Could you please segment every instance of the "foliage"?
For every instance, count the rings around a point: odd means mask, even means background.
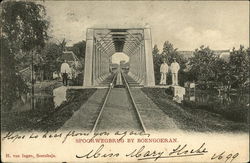
[[[237,50],[233,49],[230,55],[229,63],[223,59],[208,47],[202,46],[194,51],[194,56],[188,59],[188,60],[178,53],[177,49],[173,47],[173,46],[170,42],[166,41],[163,46],[163,50],[161,54],[156,44],[152,52],[153,56],[155,76],[156,84],[158,84],[160,80],[160,66],[164,58],[168,63],[169,67],[174,57],[180,65],[179,78],[179,82],[181,86],[185,82],[190,81],[194,81],[202,86],[203,84],[207,88],[211,87],[212,88],[218,87],[222,87],[230,91],[231,87],[236,88],[244,88],[249,86],[249,82],[250,78],[249,76],[250,62],[250,48],[246,49],[242,46]],[[171,83],[171,76],[169,72],[167,79],[167,83]]]
[[[2,109],[6,111],[11,109],[14,102],[20,97],[22,93],[27,93],[28,89],[26,85],[23,81],[20,76],[17,72],[16,67],[15,69],[16,62],[14,58],[14,55],[10,53],[10,49],[8,45],[8,41],[5,39],[1,38],[1,42],[0,46],[1,52],[1,67],[0,65],[1,71],[1,98],[2,96],[1,103]]]
[[[208,47],[201,46],[200,49],[196,49],[194,53],[194,55],[190,60],[189,64],[190,68],[190,73],[194,74],[195,78],[194,80],[198,81],[196,80],[207,82],[211,80],[215,80],[216,74],[215,75],[216,63],[217,59],[218,61],[218,56],[216,56],[212,50]]]
[[[78,58],[79,59],[81,60],[85,58],[85,53],[86,45],[86,41],[82,40],[84,41],[81,41],[77,43],[74,44],[72,48],[72,50],[74,53]]]
[[[170,66],[173,61],[173,58],[176,58],[176,61],[180,64],[179,79],[180,82],[178,82],[182,85],[184,84],[184,80],[183,82],[185,76],[184,74],[184,70],[186,67],[186,59],[177,52],[177,48],[174,48],[173,44],[169,43],[171,42],[166,41],[163,46],[163,49],[161,55],[157,46],[158,45],[155,45],[152,52],[153,56],[154,65],[155,79],[157,85],[160,81],[160,75],[161,77],[160,71],[160,67],[163,61],[164,58],[169,66]],[[171,74],[169,73],[167,77],[167,83],[171,84]]]
[[[190,58],[189,64],[190,68],[189,74],[193,74],[193,80],[199,83],[203,83],[207,84],[213,82],[218,83],[215,85],[219,86],[223,86],[225,87],[229,90],[228,91],[232,88],[230,87],[238,88],[242,88],[244,84],[248,79],[249,81],[249,60],[250,56],[247,49],[246,51],[242,45],[239,50],[237,50],[233,49],[233,50],[230,54],[230,58],[229,62],[227,62],[219,57],[218,55],[215,55],[213,51],[207,47],[201,46],[200,49],[196,49],[194,53],[194,57]]]
[[[49,24],[46,18],[46,13],[45,8],[41,5],[33,2],[15,1],[7,1],[1,4],[1,22],[2,26],[1,45],[1,61],[2,59],[1,68],[1,77],[2,81],[1,90],[4,95],[2,101],[3,108],[6,108],[6,110],[10,110],[13,104],[13,102],[20,98],[21,94],[27,93],[27,85],[20,76],[17,69],[26,66],[30,65],[32,56],[33,56],[44,46],[47,39],[47,31]]]
[[[67,42],[65,38],[63,38],[63,40],[59,42],[59,46],[62,51],[65,51],[66,50],[66,46]]]
[[[214,69],[213,69],[215,76],[214,81],[216,81],[220,83],[221,83],[221,85],[227,86],[229,88],[232,82],[232,81],[234,78],[230,73],[230,65],[224,60],[220,58],[217,58],[215,62],[214,63]]]
[[[46,32],[48,28],[48,22],[45,17],[46,17],[46,12],[44,6],[37,4],[33,2],[26,2],[20,1],[16,2],[12,1],[7,1],[2,4],[1,22],[3,25],[2,31],[5,38],[7,38],[11,46],[11,50],[15,52],[21,50],[25,51],[29,51],[33,49],[38,46],[44,47],[45,41],[48,37]]]
[[[234,48],[230,55],[230,62],[229,60],[230,69],[229,74],[234,77],[233,80],[234,78],[233,84],[237,87],[243,87],[243,84],[248,80],[249,80],[250,59],[249,47],[248,49],[244,49],[244,47],[242,46],[240,46],[239,50],[235,50]]]
[[[157,46],[158,45],[154,45],[153,52],[152,50],[153,60],[154,67],[155,81],[157,85],[160,81],[160,64],[162,63],[161,58],[162,58],[160,54],[159,55],[159,50]]]
[[[41,52],[41,55],[43,59],[43,64],[42,66],[45,73],[45,78],[49,79],[50,78],[52,77],[52,73],[56,71],[57,72],[60,68],[60,64],[62,64],[58,61],[58,57],[62,55],[63,50],[61,46],[61,44],[59,44],[48,42],[45,46]]]
[[[169,42],[167,40],[165,43],[164,41],[162,53],[162,58],[165,58],[169,66],[173,61],[173,58],[176,58],[177,59],[177,63],[178,62],[180,58],[179,57],[177,53],[177,48],[175,48],[172,46],[174,45]]]

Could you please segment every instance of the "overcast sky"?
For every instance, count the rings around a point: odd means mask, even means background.
[[[50,35],[60,40],[65,37],[68,41],[68,45],[71,45],[86,38],[86,29],[93,27],[123,28],[136,27],[151,27],[152,45],[157,44],[160,50],[162,48],[162,44],[167,40],[174,44],[174,46],[180,50],[193,50],[204,44],[210,46],[211,49],[231,49],[234,45],[237,49],[241,43],[242,44],[248,47],[249,45],[249,2],[245,1],[238,2],[222,1],[218,2],[212,1],[199,2],[189,1],[138,1],[134,2],[130,1],[125,2],[119,1],[97,1],[93,2],[89,1],[45,1],[44,4],[47,10],[48,16],[51,22],[51,28]]]

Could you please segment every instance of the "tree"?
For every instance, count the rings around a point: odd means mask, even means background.
[[[234,86],[237,87],[242,87],[244,83],[248,80],[249,80],[249,78],[250,60],[249,62],[250,56],[249,49],[246,49],[242,46],[240,46],[239,50],[235,50],[235,48],[233,48],[233,50],[230,54],[230,58],[229,62],[230,68],[230,75],[234,77],[235,80],[233,82]]]
[[[2,102],[3,106],[6,110],[10,110],[14,101],[19,98],[22,93],[26,93],[27,86],[22,79],[19,74],[17,67],[23,64],[27,64],[30,65],[30,58],[40,49],[44,46],[47,39],[48,38],[47,31],[49,24],[46,18],[46,13],[45,8],[41,5],[33,2],[13,1],[7,1],[2,4],[1,20],[2,28],[1,42],[2,41],[6,42],[1,46],[1,52],[3,52],[3,56],[1,55],[3,61],[1,64],[1,75],[4,79],[1,84],[2,90],[1,94],[5,96]]]
[[[172,59],[175,58],[177,59],[178,57],[177,52],[177,48],[175,48],[172,46],[174,45],[169,42],[170,41],[165,41],[167,42],[164,42],[162,54],[162,57],[163,55],[165,59],[166,57],[167,62],[170,63],[174,60]]]
[[[37,4],[33,2],[26,2],[20,1],[16,2],[12,1],[7,1],[2,4],[1,22],[3,25],[2,31],[4,37],[8,39],[12,51],[15,52],[22,50],[25,51],[30,51],[37,47],[43,47],[45,44],[45,40],[48,38],[47,31],[49,23],[46,19],[46,12],[44,6]]]
[[[226,86],[230,87],[230,85],[232,82],[233,77],[230,72],[230,65],[224,60],[220,58],[217,58],[214,63],[213,68],[214,66],[213,70],[215,75],[214,80],[215,81],[221,82],[224,86]]]
[[[157,46],[158,45],[154,45],[153,50],[152,52],[153,56],[158,56],[159,54],[159,50]]]
[[[181,69],[185,69],[186,65],[185,65],[187,61],[183,56],[179,54],[177,50],[179,49],[175,48],[174,48],[173,44],[172,44],[168,41],[166,41],[163,46],[162,57],[166,59],[168,64],[170,65],[173,61],[173,58],[176,58],[176,60],[180,65]]]
[[[249,80],[249,70],[250,68],[249,63],[250,55],[248,49],[243,49],[245,48],[241,45],[239,50],[235,50],[235,48],[232,49],[234,50],[230,53],[230,57],[229,62],[227,62],[219,57],[220,56],[215,55],[214,52],[207,47],[201,46],[200,49],[196,49],[194,55],[195,56],[191,58],[189,63],[190,69],[189,74],[193,74],[194,80],[199,82],[203,82],[208,86],[209,86],[208,82],[211,82],[218,83],[214,86],[223,86],[228,90],[226,91],[230,91],[231,87],[238,88],[243,88],[244,84]]]
[[[170,66],[173,61],[173,58],[176,58],[176,60],[180,65],[179,75],[178,77],[179,83],[180,85],[184,85],[185,79],[187,78],[186,75],[188,73],[184,72],[184,70],[186,67],[187,60],[181,55],[178,53],[177,48],[174,48],[173,44],[168,41],[166,41],[163,46],[162,56],[166,59],[169,66]],[[171,83],[171,73],[169,73],[167,78],[167,82],[170,83]]]
[[[11,109],[13,104],[22,94],[22,93],[26,93],[28,91],[28,87],[27,86],[22,79],[21,76],[17,73],[15,65],[16,65],[16,59],[15,61],[14,56],[11,52],[10,54],[10,49],[8,43],[9,42],[5,39],[1,38],[1,42],[0,46],[1,52],[0,50],[1,56],[1,67],[0,65],[1,71],[1,98],[1,105],[3,110],[7,111]]]
[[[59,46],[62,51],[65,51],[66,50],[66,46],[67,42],[65,38],[60,42],[59,41]]]
[[[50,78],[52,77],[52,73],[59,70],[60,68],[60,64],[61,64],[58,60],[58,58],[62,55],[63,51],[63,50],[60,43],[59,45],[55,43],[48,42],[45,46],[41,52],[41,55],[43,59],[43,64],[42,66],[45,74],[45,78],[49,79]]]
[[[154,69],[155,81],[157,85],[159,83],[161,74],[160,73],[160,67],[162,60],[161,62],[162,58],[160,54],[159,55],[159,50],[157,46],[158,45],[154,45],[152,52],[153,58]]]
[[[186,68],[186,64],[187,60],[182,56],[178,54],[177,48],[174,48],[173,44],[172,44],[168,41],[166,41],[163,46],[163,50],[162,53],[159,53],[159,49],[158,49],[157,45],[155,45],[152,52],[153,56],[154,63],[155,79],[156,84],[158,84],[159,83],[161,74],[160,73],[160,67],[163,61],[163,59],[166,59],[168,65],[171,66],[169,65],[173,62],[173,58],[176,58],[176,60],[180,65],[179,77],[179,81],[180,85],[182,85],[184,84],[185,74],[184,69]],[[168,72],[167,83],[171,83],[171,74],[169,73]]]
[[[81,41],[77,43],[74,44],[72,48],[72,50],[77,57],[81,60],[85,58],[85,53],[86,45],[86,41],[82,40],[84,41]]]
[[[210,48],[208,47],[201,46],[200,49],[196,49],[192,58],[190,58],[189,67],[190,65],[190,71],[193,75],[194,73],[195,78],[194,80],[198,81],[202,81],[206,83],[209,81],[214,80],[216,76],[215,71],[216,68],[215,63],[217,62],[215,62],[218,58]]]

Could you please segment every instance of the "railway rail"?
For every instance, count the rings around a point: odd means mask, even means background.
[[[98,116],[95,121],[94,125],[91,131],[92,133],[95,132],[98,127],[99,124],[102,117],[102,115],[105,110],[106,105],[110,95],[110,93],[112,90],[113,89],[117,88],[117,87],[122,89],[126,89],[127,94],[130,102],[131,102],[131,107],[132,105],[134,110],[130,110],[137,115],[134,116],[137,117],[137,120],[139,124],[140,128],[139,130],[140,130],[146,133],[146,129],[140,114],[137,107],[134,99],[132,94],[130,90],[129,84],[126,79],[122,72],[117,72],[112,81],[109,88],[104,100],[104,101],[99,112]],[[113,99],[111,100],[115,100],[117,99]]]
[[[128,83],[122,72],[121,73],[122,77],[126,88],[129,94],[130,98],[132,102],[132,106],[133,104],[135,111],[136,109],[137,116],[138,118],[143,131],[144,132],[146,132],[146,129],[140,114],[137,106],[134,99],[132,94]]]
[[[133,96],[131,92],[130,87],[125,75],[120,71],[117,72],[117,73],[113,75],[112,81],[110,82],[109,87],[105,96],[103,99],[103,102],[100,103],[100,109],[96,109],[97,111],[90,118],[88,122],[85,127],[83,125],[83,128],[87,129],[92,133],[96,132],[98,129],[103,128],[99,125],[101,120],[103,121],[108,120],[103,117],[103,112],[108,109],[107,105],[107,101],[111,102],[117,100],[114,95],[116,90],[122,91],[124,96],[128,100],[130,108],[124,108],[126,111],[126,113],[132,114],[134,118],[130,119],[130,120],[134,122],[126,121],[126,123],[132,123],[129,125],[134,127],[131,127],[143,132],[146,133],[146,129],[140,114],[139,112]],[[64,108],[63,106],[56,110],[55,110],[48,115],[46,115],[40,119],[38,123],[35,125],[38,127],[43,123],[46,121],[55,114],[63,110]],[[110,113],[113,117],[111,118],[115,118],[119,120],[120,119],[115,117],[117,116],[111,112],[119,108],[112,107],[114,108],[110,107],[113,109]],[[113,89],[115,89],[112,97],[110,97],[110,94]],[[126,114],[122,115],[126,117]]]
[[[117,74],[113,76],[115,77],[113,78],[111,83],[110,84],[108,91],[106,95],[100,111],[96,120],[93,127],[91,132],[93,133],[95,131],[98,124],[98,123],[103,111],[108,99],[110,93],[112,88],[113,88],[113,85],[116,78]]]

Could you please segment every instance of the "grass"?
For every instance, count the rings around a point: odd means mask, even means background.
[[[166,94],[164,89],[158,88],[142,88],[142,91],[161,109],[170,117],[174,119],[176,124],[180,129],[188,131],[207,132],[248,132],[248,124],[246,119],[242,121],[236,121],[240,119],[240,118],[233,119],[238,116],[234,114],[236,113],[234,109],[230,110],[229,108],[227,112],[219,111],[214,111],[219,109],[214,108],[213,110],[205,109],[201,106],[197,107],[192,107],[177,103],[171,100],[172,97]],[[243,114],[247,116],[247,110],[241,110],[239,114]],[[234,115],[233,118],[228,115]]]
[[[184,101],[183,104],[184,107],[192,108],[194,110],[198,109],[218,114],[222,116],[224,118],[228,120],[236,122],[240,122],[247,123],[248,121],[247,106],[236,106],[230,105],[226,107],[218,107],[220,104],[200,104],[195,104],[194,102],[190,102]]]
[[[67,93],[67,101],[60,105],[56,110],[53,108],[46,108],[45,110],[45,105],[44,109],[36,110],[30,110],[23,112],[5,113],[1,114],[2,123],[1,128],[2,126],[2,131],[30,131],[34,130],[39,131],[54,131],[60,128],[73,114],[73,112],[78,110],[82,104],[84,104],[87,100],[96,90],[97,89],[84,89],[82,90],[68,90]]]

